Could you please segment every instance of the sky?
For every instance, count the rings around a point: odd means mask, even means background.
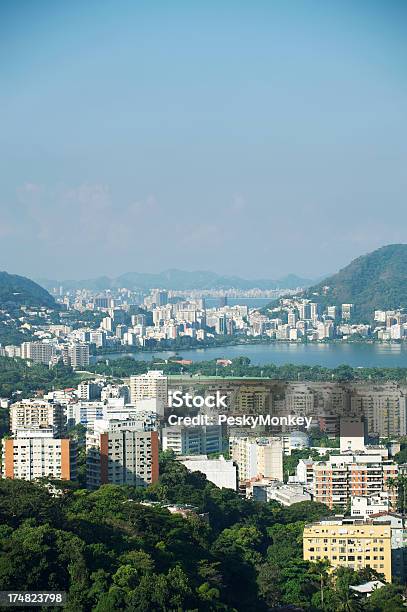
[[[206,1],[46,0],[1,0],[0,5],[0,269],[34,278],[81,279],[103,275],[116,276],[128,271],[157,272],[167,269],[208,270],[250,278],[279,278],[290,272],[312,279],[335,271],[354,258],[385,244],[407,241],[407,3],[402,0],[296,0]]]

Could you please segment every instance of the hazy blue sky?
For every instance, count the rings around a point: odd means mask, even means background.
[[[79,278],[130,271],[158,271],[168,268],[205,269],[251,277],[276,277],[292,272],[311,277],[336,270],[354,257],[387,243],[407,241],[407,1],[369,0],[170,1],[47,1],[1,0],[0,9],[0,268],[34,277]]]

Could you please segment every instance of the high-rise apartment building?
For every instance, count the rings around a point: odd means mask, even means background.
[[[270,413],[272,402],[272,396],[269,388],[260,384],[253,384],[249,385],[240,385],[236,395],[235,401],[233,403],[232,410],[242,414],[253,415],[266,414]]]
[[[168,402],[168,387],[167,378],[162,371],[152,370],[144,374],[130,377],[130,400],[132,404],[135,404],[141,400],[154,398],[160,401],[161,406],[160,413],[164,415],[164,409]]]
[[[239,436],[231,436],[229,441],[231,457],[238,465],[239,481],[241,482],[248,481],[254,478],[263,477],[283,481],[283,445],[280,437],[261,437]]]
[[[55,346],[49,343],[38,341],[32,342],[23,342],[21,345],[21,358],[25,359],[29,359],[36,363],[43,363],[47,365],[49,364],[56,353]]]
[[[397,384],[391,383],[383,385],[370,385],[354,387],[351,397],[351,406],[352,412],[358,415],[364,415],[367,421],[367,427],[369,434],[376,434],[383,437],[403,436],[407,434],[407,407],[406,396]]]
[[[130,421],[103,421],[95,423],[94,431],[87,434],[86,439],[87,461],[87,483],[90,488],[96,488],[106,483],[123,484],[144,487],[157,481],[159,472],[158,457],[158,433],[154,431],[143,431]]]
[[[63,407],[60,404],[40,399],[24,399],[11,405],[9,410],[10,422],[10,429],[14,436],[18,429],[30,427],[52,427],[56,435],[62,435],[64,428],[65,420]]]
[[[313,481],[312,485],[315,501],[323,503],[330,507],[337,506],[346,507],[352,496],[370,496],[385,491],[389,492],[390,506],[394,506],[396,502],[395,490],[389,487],[389,480],[396,478],[398,473],[398,464],[383,459],[381,455],[359,454],[342,454],[340,455],[331,455],[329,461],[313,462]]]
[[[208,425],[186,426],[181,425],[177,426],[170,426],[162,428],[162,444],[163,450],[173,450],[175,454],[188,455],[204,455],[214,453],[218,453],[222,451],[222,430],[220,425]]]
[[[39,478],[49,478],[65,480],[76,480],[77,447],[73,440],[54,438],[52,430],[38,430],[17,432],[17,438],[4,440],[2,454],[2,478],[33,480]]]
[[[74,369],[79,369],[88,366],[90,361],[89,348],[89,344],[85,343],[77,342],[63,348],[63,360],[66,365],[70,365]]]
[[[348,321],[352,318],[354,311],[354,305],[352,304],[342,304],[341,310],[342,316],[342,320],[347,321]]]

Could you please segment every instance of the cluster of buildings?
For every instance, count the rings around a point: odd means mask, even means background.
[[[258,314],[257,331],[258,335],[266,335],[276,340],[293,341],[305,340],[310,341],[318,341],[336,339],[346,340],[354,336],[384,341],[395,341],[404,339],[407,335],[407,314],[400,310],[383,311],[378,309],[372,313],[373,324],[369,325],[363,322],[358,322],[354,304],[326,305],[311,300],[294,297],[282,297],[279,305],[272,309],[267,316]]]
[[[397,476],[407,474],[407,466],[401,466],[389,459],[387,447],[365,445],[365,435],[361,423],[344,420],[340,452],[323,461],[300,460],[295,475],[291,480],[296,483],[302,483],[314,499],[342,513],[306,526],[303,533],[303,559],[313,562],[327,560],[333,569],[342,565],[355,570],[371,568],[382,574],[387,582],[396,580],[404,584],[407,577],[407,515],[397,512],[398,495]]]
[[[257,501],[276,501],[285,506],[311,500],[323,503],[336,514],[330,519],[307,526],[304,531],[304,558],[308,560],[328,559],[333,566],[346,565],[356,569],[369,566],[384,574],[386,580],[404,576],[407,538],[405,516],[398,514],[397,479],[407,474],[407,466],[398,464],[393,457],[401,449],[397,439],[385,445],[378,439],[404,435],[406,406],[404,391],[396,385],[371,386],[289,383],[267,380],[194,380],[183,377],[168,377],[156,370],[114,384],[107,379],[99,378],[81,383],[77,388],[51,391],[42,397],[20,399],[9,406],[9,435],[2,440],[2,478],[76,480],[78,473],[78,458],[81,444],[86,450],[86,486],[93,489],[107,483],[145,487],[157,481],[159,475],[158,450],[173,451],[177,460],[192,472],[199,472],[220,488],[228,488]],[[329,438],[339,438],[339,447],[333,442],[332,447],[312,445],[312,432],[283,426],[272,431],[266,427],[242,428],[225,424],[170,425],[168,419],[171,410],[169,396],[175,392],[193,392],[195,384],[204,398],[219,390],[227,399],[225,411],[231,414],[287,413],[313,416],[314,425]],[[202,401],[200,409],[181,407],[181,413],[210,415],[216,409]],[[287,471],[285,459],[298,450],[304,451],[294,470]]]
[[[332,339],[347,339],[353,336],[398,342],[407,336],[407,314],[399,310],[384,311],[375,310],[373,325],[355,322],[354,304],[330,305],[326,306],[310,300],[288,295],[281,298],[279,305],[264,314],[256,308],[250,308],[246,305],[229,305],[227,296],[223,294],[218,296],[216,305],[209,307],[205,292],[179,292],[156,289],[147,295],[125,289],[97,293],[87,290],[79,290],[72,296],[64,294],[61,288],[61,295],[56,297],[62,309],[59,313],[46,308],[34,309],[22,306],[19,318],[12,318],[8,312],[2,312],[5,325],[18,326],[19,332],[27,335],[27,340],[20,345],[7,345],[0,348],[0,356],[17,357],[52,366],[60,360],[76,369],[86,368],[93,354],[99,349],[106,351],[122,350],[122,347],[153,348],[161,343],[167,347],[179,339],[186,337],[198,343],[224,336],[236,336],[242,338],[267,337],[274,340],[287,341],[324,341]],[[72,324],[72,313],[92,312],[95,316],[82,326]]]

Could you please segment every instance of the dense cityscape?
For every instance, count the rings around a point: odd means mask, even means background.
[[[93,293],[88,290],[77,291],[74,296],[65,295],[60,287],[55,308],[20,306],[1,310],[2,318],[0,355],[11,357],[19,357],[52,366],[60,360],[76,369],[84,368],[94,361],[96,355],[128,351],[171,349],[205,346],[222,346],[226,344],[266,341],[299,342],[326,342],[332,340],[354,340],[401,341],[407,337],[407,314],[401,309],[372,311],[372,324],[355,323],[353,303],[323,308],[321,304],[297,296],[279,298],[277,306],[260,309],[242,305],[228,305],[228,297],[186,297],[167,290],[154,290],[146,296],[124,289],[117,292]],[[212,307],[206,307],[208,298],[218,303]]]
[[[201,575],[178,552],[173,561],[164,563],[144,541],[136,561],[126,561],[134,546],[129,542],[125,559],[113,564],[92,560],[82,595],[75,594],[68,576],[55,583],[68,592],[67,609],[100,610],[134,605],[136,609],[189,609],[272,610],[285,605],[307,610],[338,610],[343,598],[366,610],[386,610],[381,598],[392,601],[395,612],[403,608],[407,561],[407,369],[370,368],[252,365],[247,357],[197,362],[182,358],[182,349],[203,346],[222,347],[229,343],[358,341],[401,342],[407,326],[404,308],[372,309],[370,324],[357,322],[357,306],[351,303],[329,304],[329,288],[323,286],[313,302],[305,290],[167,290],[117,289],[103,290],[54,288],[50,294],[27,279],[6,277],[2,305],[0,360],[0,424],[2,436],[1,487],[27,486],[30,495],[46,494],[41,504],[61,502],[73,509],[83,495],[91,505],[98,499],[120,499],[127,509],[119,512],[115,500],[108,523],[127,520],[137,512],[140,520],[156,520],[167,515],[193,529],[204,530],[212,568]],[[156,593],[146,607],[144,585],[154,577],[154,567],[167,571],[165,594]],[[239,575],[250,568],[254,581],[244,598],[226,567],[235,556]],[[290,551],[282,575],[279,536],[290,539]],[[174,594],[168,586],[174,570],[180,585]],[[5,589],[16,583],[16,575],[1,577]],[[286,573],[295,561],[298,572],[288,582]],[[133,359],[144,352],[158,351],[157,357]],[[98,573],[107,570],[102,587],[97,587]],[[50,588],[48,574],[41,579],[41,588]],[[247,305],[262,298],[266,306]],[[221,546],[233,546],[222,558]],[[173,351],[160,358],[160,349]],[[15,495],[24,495],[24,489],[16,488]],[[101,546],[98,536],[91,546]]]
[[[62,358],[58,363],[58,345],[50,338],[22,344],[22,351],[35,351],[1,358],[32,367],[64,368],[82,378],[76,387],[34,391],[25,397],[17,387],[1,400],[3,430],[2,451],[2,482],[28,481],[43,489],[52,498],[69,501],[73,495],[107,490],[103,495],[118,495],[107,487],[123,488],[124,502],[155,512],[166,512],[202,529],[213,524],[218,510],[200,498],[199,490],[204,482],[261,512],[261,508],[282,508],[281,522],[285,523],[284,512],[298,508],[298,521],[288,522],[296,531],[297,544],[291,544],[291,554],[305,563],[294,581],[298,586],[304,579],[300,572],[319,572],[322,577],[314,586],[315,597],[327,597],[331,589],[334,603],[314,604],[312,609],[338,610],[340,594],[335,591],[339,579],[345,581],[346,598],[367,608],[381,590],[394,600],[394,610],[402,609],[402,585],[406,582],[407,538],[406,509],[407,473],[407,384],[392,382],[291,382],[264,377],[194,376],[187,372],[167,376],[158,366],[143,373],[121,378],[84,371],[89,364],[89,341],[109,337],[116,313],[127,313],[99,297],[94,305],[100,312],[102,329],[72,329],[53,323],[44,333],[63,339]],[[245,561],[259,572],[256,609],[273,609],[276,603],[309,607],[306,594],[280,591],[262,573],[273,570],[252,552],[254,559]],[[249,599],[241,603],[208,580],[199,587],[212,593],[177,593],[182,608],[194,601],[199,608],[218,609],[220,602],[238,609],[251,609]],[[70,604],[87,609],[92,601],[98,611],[114,596],[123,602],[141,588],[141,582],[124,583],[114,576],[107,580],[105,596],[86,595]],[[243,508],[240,526],[244,557],[262,536],[248,525]],[[184,489],[176,494],[165,483],[169,472],[182,470],[176,478],[185,481]],[[132,314],[136,334],[143,326],[145,314]],[[202,309],[189,310],[183,302],[183,322],[189,312],[194,322]],[[230,367],[239,367],[219,359],[215,368],[230,372]],[[188,484],[187,474],[199,474],[199,482]],[[156,308],[150,304],[153,313],[169,310],[167,303]],[[227,527],[216,536],[222,541],[231,527]],[[123,314],[118,314],[117,327],[125,326]],[[161,291],[153,299],[167,299]],[[84,303],[85,311],[90,311],[90,302]],[[384,610],[379,601],[373,609]]]
[[[407,606],[407,143],[407,1],[365,2],[246,2],[22,1],[0,1],[0,169],[0,610],[87,612],[407,612]]]

